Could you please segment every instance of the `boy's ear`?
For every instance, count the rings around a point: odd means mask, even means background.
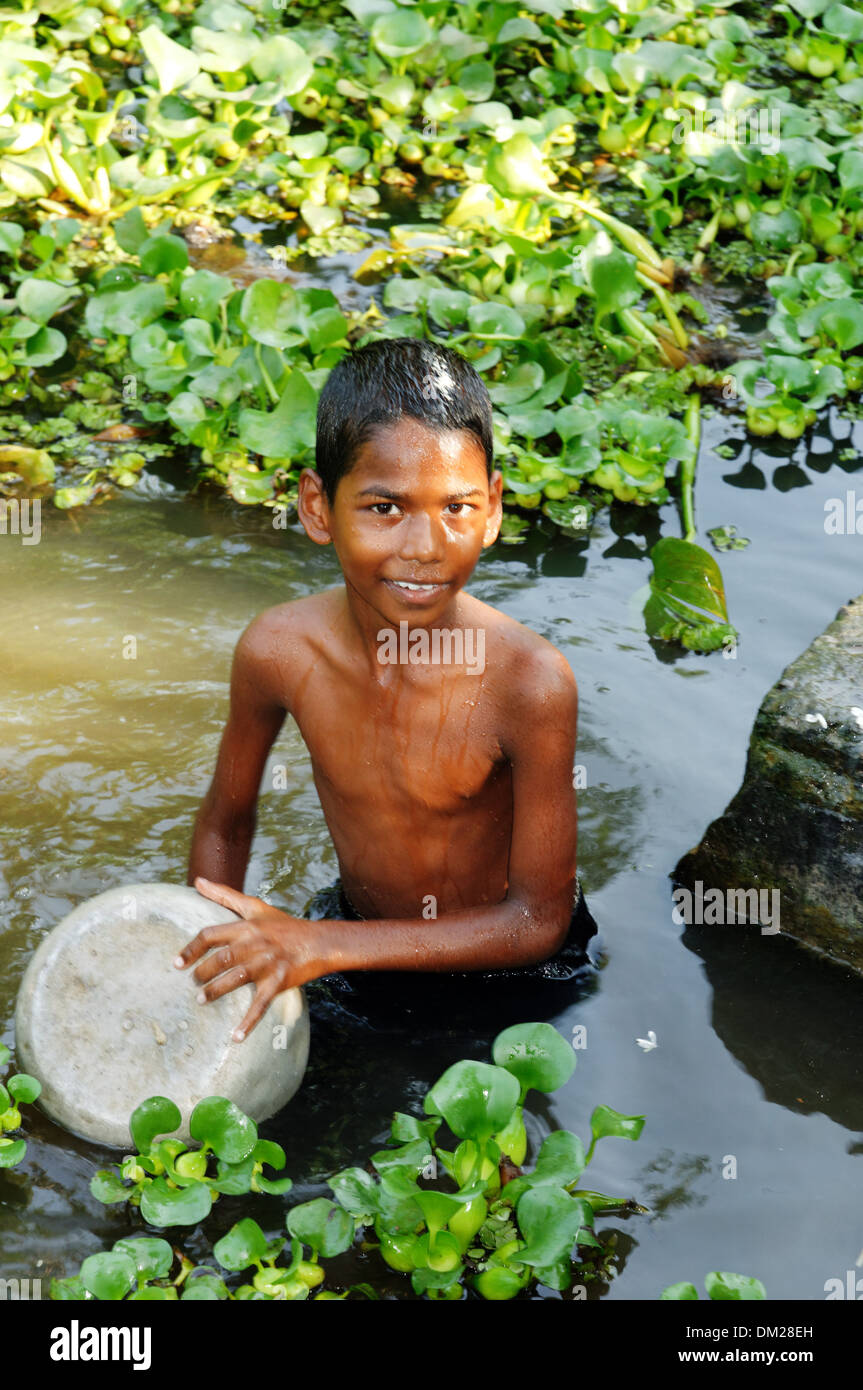
[[[298,484],[298,499],[297,506],[298,516],[309,538],[319,545],[328,545],[332,540],[329,525],[330,516],[329,508],[321,478],[312,468],[306,468],[301,472]]]
[[[502,471],[494,470],[489,481],[489,512],[486,524],[483,541],[483,548],[487,548],[495,542],[499,534],[502,521]]]

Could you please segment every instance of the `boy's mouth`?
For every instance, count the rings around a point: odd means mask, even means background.
[[[405,602],[412,604],[421,604],[430,602],[442,595],[449,586],[446,581],[432,582],[424,582],[389,579],[385,579],[384,583]]]

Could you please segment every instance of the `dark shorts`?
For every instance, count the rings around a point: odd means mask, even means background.
[[[579,884],[567,937],[556,953],[547,960],[528,966],[480,972],[355,971],[327,976],[307,987],[314,994],[317,985],[323,998],[353,1014],[401,1016],[469,1014],[476,1020],[478,1013],[512,1014],[511,1022],[547,1019],[590,990],[596,968],[585,948],[598,929]],[[364,920],[344,895],[339,879],[332,886],[318,891],[309,901],[302,915],[308,920]],[[368,930],[375,930],[373,919]]]

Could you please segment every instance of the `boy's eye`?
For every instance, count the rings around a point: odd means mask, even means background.
[[[391,502],[380,502],[372,505],[371,510],[378,515],[385,516],[394,514],[387,509],[396,507],[396,503],[389,501]]]
[[[468,504],[464,502],[455,502],[447,505],[447,511],[454,515],[461,515],[465,514],[468,508]]]

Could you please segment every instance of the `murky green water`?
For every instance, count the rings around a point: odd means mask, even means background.
[[[721,558],[732,620],[742,633],[737,659],[656,653],[647,642],[634,596],[650,574],[646,552],[659,534],[656,517],[630,508],[602,517],[588,546],[556,534],[493,550],[479,564],[472,591],[546,636],[567,654],[582,692],[578,759],[588,779],[580,801],[580,872],[600,931],[605,966],[556,1024],[566,1037],[578,1023],[588,1030],[574,1079],[529,1121],[535,1141],[554,1123],[587,1134],[590,1111],[598,1101],[648,1118],[639,1144],[606,1140],[590,1170],[591,1186],[636,1197],[651,1213],[619,1222],[618,1274],[601,1292],[611,1299],[655,1299],[666,1284],[721,1268],[758,1275],[773,1298],[823,1299],[825,1281],[852,1269],[863,1241],[857,1210],[863,1149],[862,982],[777,938],[730,926],[681,930],[672,923],[669,871],[737,791],[756,707],[782,669],[863,585],[863,539],[824,534],[824,502],[854,487],[853,467],[838,454],[863,433],[834,415],[820,425],[810,446],[773,441],[756,453],[725,420],[706,423],[706,442],[740,441],[738,458],[727,464],[703,451],[697,490],[699,530],[732,522],[753,544]],[[187,498],[168,483],[149,478],[144,488],[73,518],[45,505],[40,544],[0,537],[4,611],[0,709],[4,769],[0,856],[0,1023],[10,1045],[16,988],[36,944],[75,904],[125,881],[184,881],[193,819],[209,780],[226,711],[230,657],[239,633],[258,610],[337,581],[334,555],[312,545],[298,529],[274,531],[267,515],[217,499]],[[315,1017],[310,1067],[301,1093],[263,1132],[285,1144],[296,1200],[325,1193],[326,1174],[364,1159],[383,1141],[393,1109],[409,1109],[448,1063],[464,1055],[487,1057],[491,1036],[453,1026],[410,1033],[364,1028],[323,1009]],[[0,1257],[5,1275],[34,1278],[74,1272],[82,1258],[129,1231],[129,1216],[89,1197],[88,1178],[106,1154],[32,1114],[26,1162],[0,1176]],[[297,913],[337,869],[297,731],[286,727],[270,756],[246,887]],[[214,1239],[248,1208],[248,1199],[223,1199],[204,1229]],[[351,1274],[405,1292],[373,1257],[361,1257]],[[275,1231],[283,1221],[283,1201],[261,1197],[254,1215]],[[653,1029],[659,1046],[644,1053],[635,1041]],[[272,790],[274,766],[286,768],[285,789]],[[185,1241],[190,1253],[205,1253],[200,1234]]]

